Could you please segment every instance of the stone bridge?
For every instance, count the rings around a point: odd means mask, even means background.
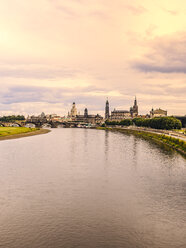
[[[0,127],[24,127],[25,126],[25,122],[0,122]]]
[[[87,123],[85,123],[77,121],[60,122],[56,121],[43,121],[45,122],[39,121],[21,121],[19,122],[0,122],[0,126],[5,127],[28,127],[35,128],[33,127],[40,128],[59,128],[57,127],[71,128],[75,127],[82,126],[82,127],[87,125]]]
[[[40,121],[34,122],[35,121],[30,122],[32,121],[26,121],[24,125],[26,127],[33,127],[34,124],[34,127],[43,128],[56,128],[60,127],[67,128],[77,127],[79,125],[87,125],[84,123],[82,123],[74,121],[65,122],[51,121],[44,122]]]

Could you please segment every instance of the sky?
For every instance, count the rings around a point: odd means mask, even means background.
[[[110,103],[110,109],[121,109],[128,110],[137,96],[140,114],[146,114],[153,108],[161,108],[167,110],[169,115],[186,115],[186,0],[180,0],[114,0],[14,0],[0,0],[0,116],[11,114],[39,114],[43,111],[47,114],[55,113],[61,115],[66,115],[71,108],[72,102],[76,102],[78,110],[82,113],[86,106],[91,114],[98,113],[103,114],[107,97]]]

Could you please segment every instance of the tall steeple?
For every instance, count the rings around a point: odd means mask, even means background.
[[[87,118],[88,118],[88,110],[89,109],[85,108],[84,113],[84,117]]]
[[[105,119],[109,119],[110,114],[109,109],[109,102],[107,97],[107,99],[105,109]]]
[[[134,103],[133,107],[130,108],[131,117],[133,118],[138,116],[138,110],[137,99],[135,95],[135,97]]]
[[[137,100],[135,95],[134,106],[137,106]]]
[[[137,99],[135,95],[135,97],[133,109],[133,116],[137,116],[138,114],[138,110]]]

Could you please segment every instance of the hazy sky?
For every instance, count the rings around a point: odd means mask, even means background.
[[[66,114],[71,107],[72,101],[76,102],[78,109],[81,113],[84,107],[88,107],[90,113],[103,113],[107,96],[109,99],[111,108],[128,109],[133,104],[134,96],[138,96],[139,112],[143,114],[148,113],[152,107],[166,109],[171,114],[186,115],[186,0],[77,0],[0,0],[0,115],[16,113],[38,114],[42,111],[49,113]]]

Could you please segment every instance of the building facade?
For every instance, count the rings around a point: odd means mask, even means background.
[[[129,111],[125,110],[119,110],[113,109],[115,110],[111,112],[110,120],[115,121],[122,121],[120,120],[131,118],[131,115]]]
[[[96,115],[90,115],[88,114],[88,110],[89,109],[85,108],[84,113],[84,115],[77,115],[76,117],[76,121],[84,123],[95,124],[101,124],[103,121],[103,117],[98,114]]]
[[[161,108],[154,110],[152,107],[152,110],[150,112],[150,118],[159,117],[166,117],[167,115],[167,111],[165,110],[159,109]]]
[[[137,100],[135,96],[134,104],[130,109],[130,111],[126,110],[119,110],[113,109],[115,110],[111,111],[111,115],[109,115],[109,104],[108,99],[106,102],[105,113],[105,117],[106,121],[108,119],[112,121],[120,121],[124,119],[128,119],[137,117],[138,115],[138,109]]]

